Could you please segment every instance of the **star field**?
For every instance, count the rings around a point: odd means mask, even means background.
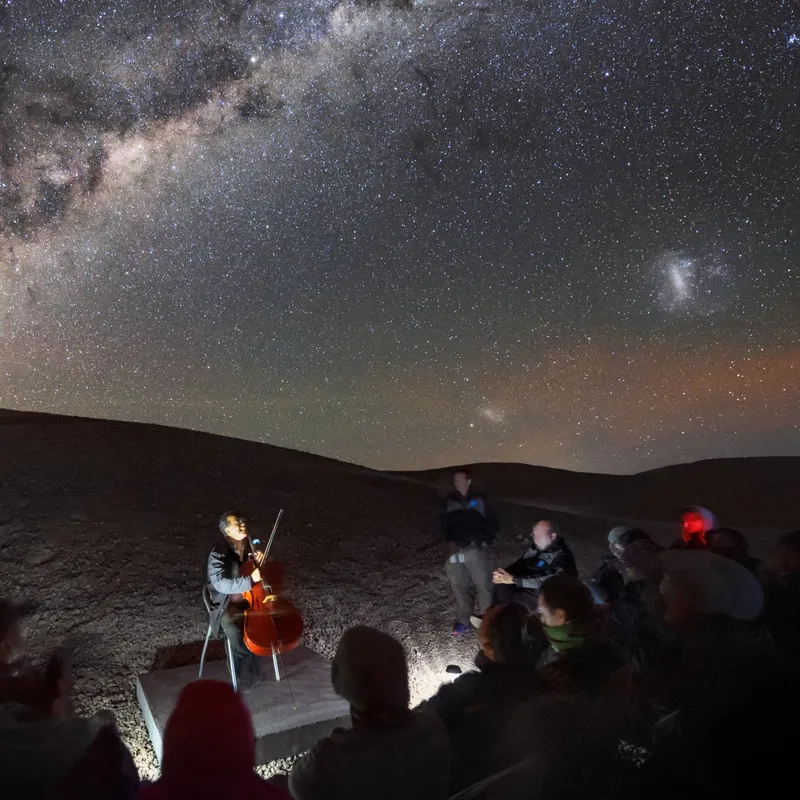
[[[628,472],[703,457],[800,454],[800,8],[788,0],[731,1],[490,0],[391,2],[189,0],[0,0],[0,336],[0,406],[178,425],[284,445],[381,468],[409,468],[485,460],[523,461],[573,469]]]

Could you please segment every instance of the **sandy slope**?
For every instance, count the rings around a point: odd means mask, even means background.
[[[302,609],[308,630],[305,644],[330,657],[345,626],[362,621],[397,635],[408,650],[416,699],[428,694],[437,686],[448,663],[468,664],[474,652],[474,639],[453,640],[449,632],[453,612],[442,568],[443,553],[437,547],[421,550],[436,536],[438,488],[425,483],[270,446],[154,426],[5,413],[0,414],[0,595],[35,598],[40,606],[28,630],[34,647],[40,653],[68,639],[75,656],[78,707],[83,711],[112,708],[143,775],[153,776],[156,766],[134,695],[134,675],[155,666],[196,662],[206,623],[200,600],[206,555],[218,538],[216,521],[221,510],[239,509],[264,530],[280,506],[286,511],[276,554],[287,562],[291,598]],[[552,514],[566,522],[581,568],[590,570],[603,549],[604,534],[617,519],[603,515],[579,516],[561,512]],[[518,539],[543,512],[515,490],[518,504],[500,504],[503,538],[493,554],[499,564],[515,556],[520,548]],[[672,536],[670,527],[652,526],[663,539]],[[624,494],[607,507],[623,508]],[[572,496],[573,506],[586,507],[580,496]],[[504,467],[507,482],[514,468]]]

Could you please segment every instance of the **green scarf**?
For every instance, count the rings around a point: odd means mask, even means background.
[[[548,640],[555,651],[559,652],[576,648],[581,646],[586,642],[586,637],[585,633],[576,629],[571,620],[565,624],[557,626],[544,626],[544,631]]]

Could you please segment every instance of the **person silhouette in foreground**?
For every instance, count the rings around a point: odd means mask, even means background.
[[[752,622],[761,614],[764,604],[764,591],[755,576],[739,563],[707,551],[668,550],[660,555],[663,577],[660,587],[664,602],[664,619],[676,635],[675,657],[662,663],[666,669],[664,687],[670,694],[664,697],[665,707],[680,710],[685,722],[690,714],[693,722],[706,724],[709,718],[744,690],[758,673],[766,674],[774,666],[777,659],[774,644],[764,630]]]
[[[782,658],[791,674],[797,676],[796,680],[800,685],[800,528],[782,536],[771,559],[774,575],[765,588],[766,593],[765,622],[772,634]]]
[[[733,560],[702,550],[668,550],[660,555],[664,576],[660,587],[664,598],[665,620],[676,635],[674,654],[662,662],[662,679],[650,682],[651,697],[663,696],[662,706],[674,712],[657,725],[658,746],[643,771],[652,785],[638,796],[724,798],[748,796],[763,792],[765,786],[785,786],[786,774],[795,771],[796,740],[786,732],[795,726],[797,700],[780,666],[774,643],[758,620],[764,601],[762,589],[750,571]],[[694,787],[686,785],[694,774]]]
[[[352,728],[336,730],[294,763],[289,776],[289,791],[295,800],[321,800],[345,798],[349,800],[410,800],[444,800],[448,795],[451,752],[446,728],[437,716],[409,709],[410,698],[405,654],[399,642],[387,634],[366,626],[356,626],[347,630],[340,641],[332,666],[332,681],[335,691],[350,703]]]
[[[543,520],[536,523],[531,532],[532,543],[518,560],[507,567],[496,569],[493,574],[494,591],[493,604],[500,605],[520,605],[530,613],[536,613],[540,589],[545,581],[554,576],[563,573],[576,578],[578,571],[573,554],[562,536],[558,525],[555,521]]]
[[[118,735],[113,715],[101,711],[87,718],[72,714],[72,675],[68,658],[64,650],[55,651],[42,670],[33,668],[27,658],[27,645],[22,626],[22,619],[32,611],[32,607],[0,600],[0,783],[4,797],[56,797],[62,800],[128,800],[135,796],[140,781],[130,754]]]
[[[177,704],[168,721],[164,735],[161,764],[161,775],[158,780],[140,789],[139,800],[224,800],[229,797],[238,800],[288,800],[288,794],[264,781],[255,772],[255,736],[249,712],[240,697],[227,682],[198,680],[186,686],[180,694]]]

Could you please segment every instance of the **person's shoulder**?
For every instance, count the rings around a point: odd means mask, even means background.
[[[440,747],[445,750],[450,748],[450,738],[446,724],[438,715],[429,713],[422,710],[413,710],[409,727],[413,730],[415,739],[427,743],[428,748]]]
[[[556,552],[562,552],[566,554],[572,555],[572,551],[567,538],[563,535],[559,535],[555,540],[553,544]]]

